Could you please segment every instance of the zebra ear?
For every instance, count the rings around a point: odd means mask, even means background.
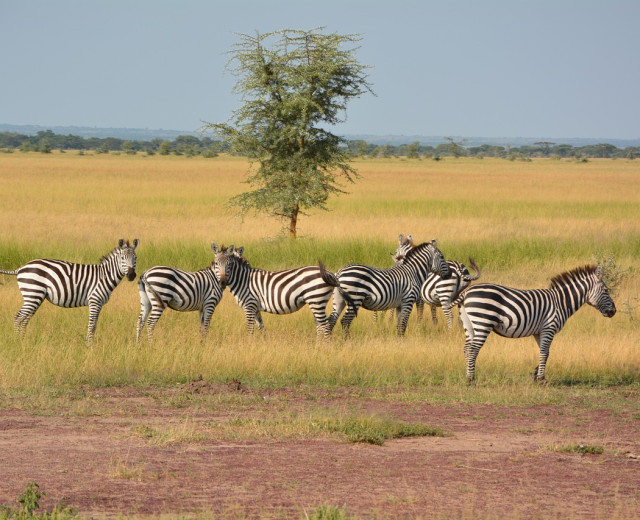
[[[122,238],[121,238],[118,243],[118,247],[121,248],[122,248],[125,243],[125,240]]]
[[[399,234],[398,239],[399,245],[402,245],[404,241],[404,234]]]
[[[430,242],[431,245],[435,248],[437,248],[437,239],[432,239]]]
[[[217,254],[219,250],[219,248],[216,242],[212,242],[211,244],[211,248],[215,255],[216,254]]]
[[[138,247],[139,243],[139,239],[137,238],[136,237],[133,241],[133,246],[132,246],[134,250]]]
[[[235,245],[233,244],[231,244],[228,249],[227,252],[228,255],[230,255],[234,253],[235,249]]]
[[[602,280],[603,274],[604,271],[602,266],[597,266],[595,273],[598,280]]]
[[[240,257],[242,257],[244,252],[244,246],[239,246],[236,250],[236,255]]]

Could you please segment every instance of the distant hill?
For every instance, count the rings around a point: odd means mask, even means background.
[[[92,137],[103,138],[111,137],[130,140],[148,141],[158,138],[165,140],[172,140],[181,135],[189,135],[201,137],[200,131],[191,131],[163,129],[107,128],[71,126],[8,125],[0,123],[0,132],[13,132],[26,135],[35,135],[39,132],[49,130],[60,135],[73,135],[88,138]],[[634,147],[640,146],[640,139],[592,138],[563,138],[541,137],[487,137],[447,136],[453,138],[456,142],[464,140],[464,147],[477,146],[485,144],[499,146],[509,146],[518,147],[530,145],[543,141],[559,144],[567,144],[575,147],[579,147],[603,143],[609,143],[619,148]],[[379,145],[389,144],[394,146],[416,142],[428,146],[436,146],[448,142],[443,136],[351,134],[342,136],[349,140],[363,140],[369,143]]]
[[[153,139],[158,138],[165,140],[173,140],[177,137],[183,135],[192,135],[198,137],[202,135],[198,132],[194,132],[174,130],[156,129],[109,128],[70,126],[50,126],[28,125],[9,125],[0,123],[0,132],[13,132],[30,136],[42,131],[50,130],[56,134],[61,135],[72,135],[87,138],[106,138],[110,137],[129,140],[149,141]]]
[[[561,138],[539,137],[480,137],[458,136],[447,136],[458,142],[464,140],[463,147],[479,146],[486,144],[494,146],[510,146],[514,147],[531,146],[538,142],[548,142],[556,144],[566,144],[575,147],[579,147],[605,143],[611,144],[619,148],[640,146],[640,139],[592,138]],[[350,140],[362,140],[372,144],[381,145],[387,144],[394,145],[406,144],[417,142],[426,146],[437,146],[448,142],[443,136],[399,135],[373,135],[363,134],[344,136]]]

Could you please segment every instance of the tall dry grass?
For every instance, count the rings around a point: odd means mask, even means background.
[[[637,261],[640,256],[640,162],[596,160],[587,163],[547,160],[519,163],[491,159],[427,160],[362,160],[355,163],[362,179],[346,187],[350,194],[331,200],[329,212],[314,212],[300,221],[300,239],[292,242],[279,236],[280,223],[250,214],[243,222],[225,205],[229,197],[243,191],[247,163],[244,159],[224,157],[209,159],[168,156],[80,155],[71,152],[64,154],[0,154],[0,181],[3,203],[0,207],[0,268],[15,268],[32,258],[45,257],[92,263],[116,245],[118,238],[139,238],[138,271],[161,263],[195,271],[211,262],[210,242],[243,244],[253,266],[276,269],[314,263],[320,258],[334,271],[352,261],[387,266],[399,233],[411,233],[419,242],[436,237],[446,257],[463,261],[472,255],[483,270],[482,280],[522,287],[544,287],[556,273],[590,262],[595,251],[611,251],[622,268],[630,270],[615,298],[621,311],[609,321],[590,308],[580,310],[553,342],[547,375],[553,382],[571,384],[639,384],[640,352],[637,347],[639,294]],[[316,342],[312,315],[306,308],[291,316],[264,316],[268,334],[248,339],[242,314],[228,293],[214,314],[209,340],[202,345],[197,332],[197,315],[166,311],[157,328],[155,345],[135,344],[135,324],[139,310],[137,284],[123,281],[101,313],[94,347],[84,346],[88,309],[67,310],[44,304],[33,319],[23,342],[12,336],[12,318],[22,303],[15,279],[4,276],[0,288],[0,388],[22,390],[80,385],[163,384],[199,377],[222,381],[233,377],[259,385],[287,386],[291,384],[380,386],[385,387],[435,385],[456,387],[464,385],[461,329],[448,333],[444,325],[418,324],[412,316],[407,337],[400,341],[389,324],[372,322],[371,314],[363,310],[352,326],[352,338],[346,342],[338,332],[330,342]],[[524,385],[538,358],[534,339],[512,340],[491,336],[478,358],[479,385]]]

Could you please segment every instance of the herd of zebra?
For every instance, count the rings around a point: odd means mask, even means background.
[[[435,321],[435,307],[442,306],[450,328],[452,323],[451,309],[458,305],[460,319],[465,331],[466,378],[470,384],[475,380],[475,366],[478,353],[491,331],[509,338],[534,336],[540,349],[539,362],[533,374],[534,380],[545,381],[545,368],[551,342],[570,316],[586,303],[595,307],[606,317],[613,317],[616,309],[603,278],[603,268],[591,265],[577,268],[554,277],[548,289],[520,290],[490,283],[470,284],[481,276],[480,270],[471,258],[468,263],[477,272],[473,279],[464,263],[445,260],[435,240],[415,245],[411,236],[400,235],[393,266],[386,269],[351,263],[333,274],[321,264],[279,271],[269,271],[253,268],[244,255],[244,247],[210,245],[215,257],[210,266],[195,272],[164,266],[151,267],[141,274],[138,282],[141,308],[136,327],[136,338],[138,342],[146,322],[148,341],[152,341],[154,328],[166,308],[181,311],[198,311],[201,335],[206,338],[212,316],[227,286],[244,313],[249,334],[253,334],[256,323],[259,329],[265,328],[260,313],[289,314],[307,305],[314,316],[318,337],[329,337],[339,318],[345,335],[361,307],[372,311],[395,311],[397,316],[397,335],[404,335],[411,310],[416,304],[420,318],[425,303],[430,304]],[[45,299],[61,307],[89,306],[88,345],[92,343],[99,313],[122,278],[132,281],[136,278],[136,250],[140,240],[128,241],[120,239],[118,246],[102,258],[99,264],[80,264],[57,260],[36,259],[15,270],[0,270],[0,274],[16,275],[24,304],[14,317],[14,330],[23,337],[28,323]],[[331,314],[327,315],[327,305],[333,297]]]

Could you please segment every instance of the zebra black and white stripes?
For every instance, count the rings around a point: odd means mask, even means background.
[[[153,338],[153,331],[165,308],[170,308],[177,311],[198,311],[200,330],[204,340],[206,338],[212,316],[223,295],[223,291],[216,278],[212,265],[195,272],[190,272],[167,266],[156,266],[148,269],[140,276],[138,284],[139,288],[141,309],[136,328],[136,338],[138,342],[145,323],[147,323],[147,332],[149,343]],[[239,254],[242,254],[242,248],[239,248]]]
[[[317,335],[329,336],[331,331],[326,313],[327,304],[335,287],[323,280],[319,266],[308,266],[278,271],[268,271],[252,268],[245,258],[234,254],[235,246],[217,248],[214,243],[214,251],[217,250],[214,262],[216,276],[222,288],[228,287],[238,304],[244,310],[249,334],[253,334],[256,321],[260,330],[264,327],[259,312],[262,311],[275,314],[288,314],[297,311],[307,304],[314,316],[316,325]]]
[[[437,242],[433,240],[411,248],[402,260],[389,269],[381,269],[360,264],[353,264],[340,269],[335,276],[339,279],[340,288],[335,290],[330,323],[333,328],[346,305],[344,293],[348,294],[354,303],[347,308],[341,322],[344,332],[348,333],[349,327],[360,307],[374,311],[400,309],[397,326],[397,335],[404,335],[409,315],[414,304],[419,298],[420,289],[429,272],[434,272],[445,278],[450,277],[450,270],[441,252],[437,247]]]
[[[479,279],[482,273],[472,258],[469,258],[469,264],[477,274],[472,278],[468,268],[460,262],[451,260],[447,261],[452,275],[445,280],[436,273],[429,273],[421,288],[420,299],[415,303],[419,322],[423,318],[425,302],[430,306],[432,322],[437,324],[437,316],[436,311],[437,307],[442,307],[447,323],[448,328],[451,329],[453,323],[452,302],[471,282]],[[399,237],[399,245],[396,251],[392,256],[395,262],[402,262],[407,252],[416,246],[410,234],[406,239],[402,233]]]
[[[554,277],[549,289],[521,290],[488,283],[478,284],[470,287],[457,298],[454,304],[460,304],[460,314],[465,330],[466,337],[464,350],[466,362],[466,376],[469,383],[474,382],[476,358],[491,331],[508,338],[519,338],[533,335],[540,349],[539,362],[534,373],[534,380],[545,381],[545,369],[551,343],[556,333],[560,331],[569,317],[573,314],[585,303],[595,307],[606,317],[612,317],[616,311],[615,305],[602,278],[603,271],[602,267],[586,266],[577,268]]]
[[[418,319],[421,321],[425,304],[430,306],[432,322],[437,324],[437,318],[436,311],[437,307],[441,307],[445,316],[448,328],[451,329],[453,322],[452,303],[463,290],[473,281],[477,280],[481,275],[481,271],[475,263],[473,259],[469,258],[469,265],[476,271],[476,275],[472,278],[467,267],[459,261],[447,261],[452,274],[447,280],[434,273],[431,272],[421,287],[420,300],[417,305],[418,315]]]
[[[125,239],[120,239],[118,246],[102,258],[99,264],[80,264],[57,260],[41,259],[33,260],[13,271],[0,270],[1,274],[17,275],[18,286],[23,296],[23,305],[14,318],[14,328],[17,333],[24,335],[29,321],[45,299],[58,306],[67,308],[89,306],[89,317],[87,343],[92,343],[99,314],[102,308],[108,301],[114,289],[125,276],[131,281],[135,280],[136,256],[135,250],[139,244],[137,237],[131,246]]]

